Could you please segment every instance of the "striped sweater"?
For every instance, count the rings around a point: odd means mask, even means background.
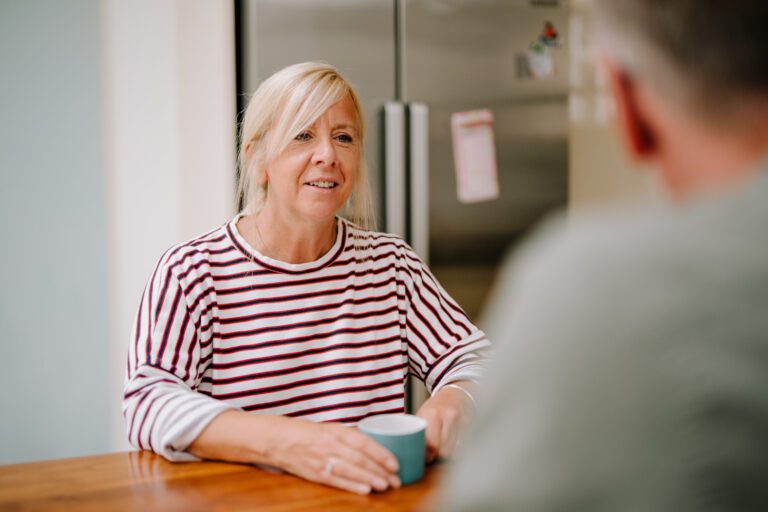
[[[236,230],[237,217],[222,227],[167,251],[157,265],[145,289],[136,318],[129,351],[123,405],[129,441],[138,448],[152,450],[171,460],[195,460],[185,450],[217,414],[233,408],[260,414],[281,415],[319,421],[332,421],[352,425],[368,415],[404,411],[404,383],[408,373],[418,376],[432,393],[450,381],[479,378],[488,341],[443,289],[413,251],[398,237],[364,230],[340,218],[334,247],[316,261],[294,265],[267,258],[251,247]]]

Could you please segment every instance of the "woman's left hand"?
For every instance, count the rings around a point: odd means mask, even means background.
[[[432,462],[436,457],[447,458],[453,454],[459,435],[468,422],[474,405],[468,394],[452,386],[442,388],[425,402],[416,414],[427,421],[426,437],[427,453],[427,462]],[[465,389],[470,389],[471,384],[466,382],[455,382]]]

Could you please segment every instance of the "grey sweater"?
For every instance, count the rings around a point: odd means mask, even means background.
[[[479,399],[479,413],[449,475],[439,510],[458,511],[509,510],[519,512],[590,511],[707,511],[768,510],[768,171],[760,173],[743,187],[720,196],[681,206],[664,206],[640,211],[595,215],[551,223],[515,257],[502,276],[486,323],[488,336],[496,344],[496,355]]]

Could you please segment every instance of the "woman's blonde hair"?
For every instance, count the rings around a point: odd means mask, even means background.
[[[333,66],[320,62],[305,62],[286,67],[272,75],[261,84],[250,99],[243,118],[240,134],[238,196],[243,206],[242,213],[256,214],[263,206],[266,199],[268,185],[262,183],[260,179],[267,163],[282,153],[295,136],[308,128],[330,107],[347,96],[353,101],[358,132],[355,140],[359,146],[360,162],[351,200],[346,216],[355,223],[367,229],[372,228],[374,220],[371,194],[363,148],[365,128],[360,102],[352,87]]]

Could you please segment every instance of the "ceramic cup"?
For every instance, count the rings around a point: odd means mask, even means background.
[[[398,475],[403,485],[418,481],[423,477],[425,466],[425,433],[427,424],[425,420],[416,416],[408,414],[382,414],[365,418],[358,423],[358,429],[392,452],[398,460],[399,466]]]

